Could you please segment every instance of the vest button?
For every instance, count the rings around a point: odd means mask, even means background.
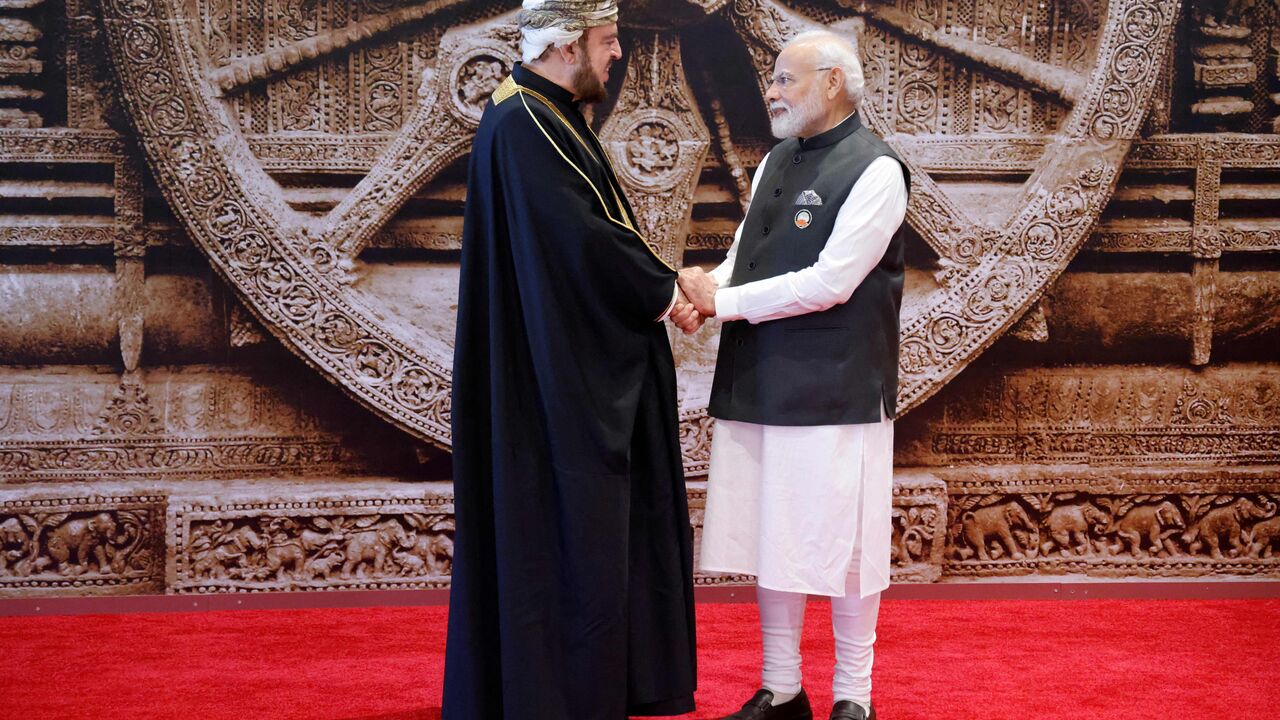
[[[770,231],[770,227],[766,225],[762,229],[762,234],[764,235],[768,235]]]
[[[756,262],[752,261],[748,263],[748,270],[754,270],[756,267]]]
[[[773,195],[776,199],[776,197],[780,197],[782,194],[782,190],[781,188],[777,188],[773,191]]]
[[[793,158],[793,164],[799,164],[802,162],[803,158],[801,154],[796,154]]]
[[[740,347],[743,346],[744,342],[742,339],[737,339],[735,342],[736,345]]]

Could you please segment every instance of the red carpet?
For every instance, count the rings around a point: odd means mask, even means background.
[[[874,682],[878,713],[883,720],[950,718],[1037,720],[1096,718],[1218,718],[1271,720],[1280,717],[1280,600],[1166,601],[901,601],[883,604]],[[0,619],[0,718],[27,718],[394,719],[439,718],[445,607],[225,612]],[[753,604],[699,606],[700,687],[697,718],[715,717],[735,709],[757,686],[759,645]],[[827,604],[810,602],[805,647],[807,685],[825,720],[833,655]]]

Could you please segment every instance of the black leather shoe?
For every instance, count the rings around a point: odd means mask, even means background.
[[[845,700],[835,703],[828,720],[876,720],[876,716],[874,705],[871,705],[870,713],[866,714],[860,705],[852,701]]]
[[[791,700],[775,707],[772,702],[774,697],[773,693],[762,688],[738,711],[720,720],[812,720],[813,716],[809,701],[803,689]]]

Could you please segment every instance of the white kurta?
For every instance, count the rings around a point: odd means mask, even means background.
[[[708,495],[700,553],[701,571],[756,575],[762,588],[843,597],[848,573],[858,571],[862,597],[888,588],[891,540],[893,420],[884,419],[878,423],[799,427],[717,421],[712,442]],[[884,254],[905,215],[907,192],[901,167],[892,158],[879,157],[868,166],[837,213],[833,231],[816,263],[805,269],[735,287],[729,285],[742,231],[741,224],[724,263],[711,272],[719,284],[715,299],[718,319],[756,323],[825,310],[848,300]],[[767,155],[752,180],[753,197],[767,161]],[[860,560],[858,568],[851,567],[856,546]]]

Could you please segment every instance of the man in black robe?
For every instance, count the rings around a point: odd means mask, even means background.
[[[525,64],[517,64],[487,104],[472,148],[465,215],[452,400],[456,533],[442,714],[446,720],[620,720],[629,715],[671,715],[692,711],[695,673],[691,540],[678,434],[674,365],[663,318],[690,331],[702,322],[694,309],[677,301],[676,272],[653,253],[641,235],[604,150],[578,110],[581,102],[601,101],[610,63],[620,58],[616,0],[526,0],[520,19]]]

